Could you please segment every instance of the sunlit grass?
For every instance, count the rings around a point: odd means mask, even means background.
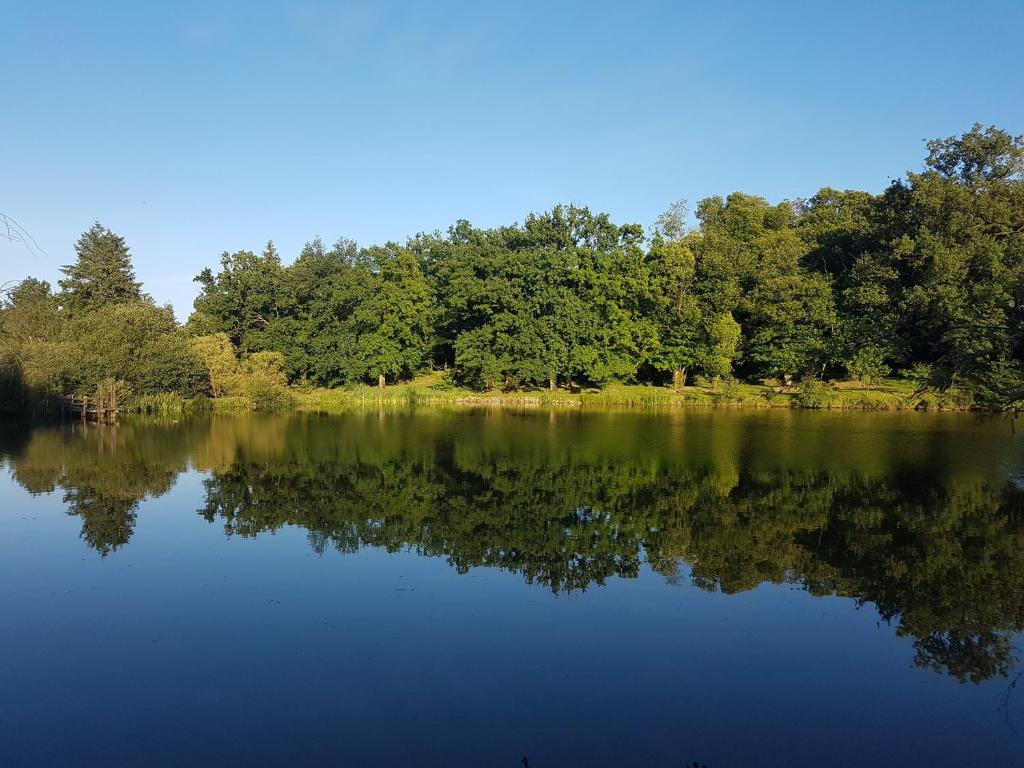
[[[919,393],[911,382],[900,380],[884,380],[870,384],[859,382],[823,382],[785,387],[725,381],[712,385],[688,386],[677,392],[668,386],[636,385],[614,383],[602,388],[527,389],[478,391],[451,385],[440,373],[434,373],[382,388],[365,385],[332,389],[318,388],[295,391],[295,405],[299,410],[324,411],[383,406],[449,405],[485,407],[551,407],[578,408],[601,407],[651,408],[706,407],[787,408],[839,409],[873,411],[898,410],[968,410],[973,403],[958,391]]]

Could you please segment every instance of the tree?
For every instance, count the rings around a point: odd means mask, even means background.
[[[946,179],[954,180],[960,184],[972,187],[983,187],[994,182],[1004,182],[1020,178],[1024,170],[1024,136],[1014,136],[993,126],[983,130],[980,123],[975,123],[969,131],[959,137],[932,140],[927,142],[929,154],[925,164]]]
[[[926,171],[907,174],[907,181],[895,183],[885,197],[897,225],[888,233],[887,244],[901,279],[899,332],[912,358],[932,364],[939,387],[958,383],[977,388],[992,371],[1011,371],[1013,361],[1020,360],[1024,351],[1024,191],[1024,140],[992,127],[984,131],[977,125],[964,135],[930,142]]]
[[[60,342],[63,353],[63,366],[59,378],[65,388],[84,394],[92,394],[100,383],[109,379],[125,382],[133,388],[139,387],[143,369],[152,364],[148,357],[156,351],[163,338],[176,333],[177,326],[171,306],[158,307],[147,301],[135,301],[130,303],[110,304],[91,311],[73,315],[62,331]],[[173,391],[176,382],[167,381],[162,391]],[[181,344],[179,348],[181,355],[189,357],[185,345]],[[189,378],[189,388],[194,385],[194,379]]]
[[[211,396],[218,397],[241,394],[242,388],[241,373],[236,351],[226,333],[219,333],[206,336],[193,337],[190,341],[191,350],[205,368],[210,385]]]
[[[194,279],[202,288],[194,303],[194,313],[189,322],[190,330],[196,335],[206,335],[222,332],[227,333],[233,344],[243,353],[261,351],[269,348],[267,330],[274,319],[281,316],[286,297],[284,285],[284,273],[279,254],[271,241],[260,255],[246,251],[222,254],[220,272],[215,275],[208,267]]]
[[[387,377],[409,377],[424,367],[429,355],[435,311],[430,287],[417,260],[407,249],[392,243],[380,248],[371,248],[362,255],[360,265],[370,290],[354,311],[353,323],[358,339],[358,346],[367,376],[376,376],[379,386],[384,388]]]
[[[741,328],[730,313],[722,313],[711,319],[706,326],[706,330],[710,343],[706,354],[701,363],[704,372],[715,381],[731,373],[733,362],[736,358],[741,332]]]
[[[3,399],[8,402],[26,403],[27,395],[47,395],[53,387],[53,382],[59,366],[59,356],[54,353],[54,342],[60,330],[60,319],[56,300],[51,291],[49,283],[32,278],[28,278],[13,286],[0,301],[0,386],[5,391]]]
[[[685,386],[687,371],[707,355],[708,338],[705,332],[702,313],[694,289],[696,260],[692,251],[686,243],[680,240],[667,240],[656,234],[649,252],[648,262],[652,303],[651,311],[657,331],[658,341],[651,354],[651,363],[660,370],[671,371],[676,391]]]
[[[143,300],[141,284],[136,281],[129,250],[123,238],[96,222],[75,244],[77,259],[75,263],[61,268],[66,278],[59,281],[60,290],[59,301],[62,307],[72,313],[98,309],[109,305]]]

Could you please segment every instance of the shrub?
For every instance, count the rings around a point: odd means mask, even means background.
[[[271,412],[291,409],[294,404],[293,396],[286,388],[264,379],[254,379],[247,382],[245,387],[246,395],[249,401],[251,410],[259,412]]]
[[[931,365],[919,362],[914,364],[902,373],[902,377],[922,388],[933,384],[934,373]]]
[[[240,394],[242,387],[241,372],[235,349],[227,334],[218,333],[210,335],[197,337],[190,340],[190,346],[192,351],[207,370],[211,393],[214,398]]]
[[[438,376],[436,381],[430,385],[431,389],[439,391],[450,391],[457,388],[457,383],[453,371],[449,370],[445,370]]]
[[[160,338],[150,343],[142,350],[135,378],[135,388],[140,395],[155,395],[167,392],[175,392],[185,399],[210,395],[210,378],[208,368],[183,337],[175,333]]]
[[[817,379],[806,379],[801,382],[800,391],[794,396],[794,402],[798,407],[816,409],[831,407],[835,402],[837,396],[835,390]]]
[[[858,350],[846,365],[848,372],[852,377],[865,383],[872,384],[886,376],[891,370],[887,364],[884,350],[874,346],[870,346]]]
[[[266,412],[290,409],[294,404],[293,397],[287,387],[287,382],[284,370],[284,356],[278,352],[263,351],[252,354],[242,361],[243,392],[249,399],[253,410]]]
[[[715,403],[735,403],[743,401],[743,387],[737,380],[730,378],[719,380],[714,387],[713,396]]]

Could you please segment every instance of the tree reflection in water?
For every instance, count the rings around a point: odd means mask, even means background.
[[[766,582],[795,584],[815,595],[836,595],[874,606],[899,634],[914,638],[916,664],[975,682],[1008,674],[1014,662],[1012,636],[1024,628],[1024,491],[993,470],[1021,448],[991,434],[998,426],[964,424],[951,430],[933,421],[873,421],[865,414],[837,421],[813,415],[663,415],[467,413],[352,414],[342,417],[224,417],[170,423],[38,428],[3,445],[16,480],[33,493],[62,490],[68,513],[82,518],[82,539],[103,556],[129,543],[142,500],[166,493],[180,474],[192,468],[207,474],[200,515],[232,536],[252,537],[288,526],[302,527],[316,552],[351,552],[366,546],[445,557],[461,574],[478,565],[505,569],[558,593],[602,585],[611,577],[635,578],[644,563],[673,583],[685,578],[704,589],[732,595]]]

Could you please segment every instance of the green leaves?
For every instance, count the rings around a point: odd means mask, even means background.
[[[70,312],[82,312],[120,303],[142,300],[140,283],[136,282],[129,251],[123,239],[97,222],[81,236],[75,245],[77,262],[60,268],[67,278],[58,281],[61,289],[60,299],[61,307]]]
[[[964,135],[928,142],[927,170],[894,183],[880,195],[824,187],[808,199],[774,203],[740,192],[703,199],[695,208],[697,227],[688,229],[686,202],[675,203],[658,220],[647,243],[638,224],[619,224],[582,206],[559,205],[510,226],[482,230],[461,219],[447,231],[364,249],[343,238],[329,248],[316,238],[286,267],[272,242],[259,254],[246,250],[222,254],[219,270],[205,269],[195,278],[201,289],[186,331],[197,338],[221,334],[242,359],[263,352],[278,352],[287,381],[327,386],[407,379],[432,365],[450,368],[461,383],[483,388],[603,385],[616,380],[684,385],[688,372],[750,380],[850,376],[869,381],[925,365],[935,386],[970,388],[986,403],[1015,392],[1024,344],[1024,138],[976,125]],[[160,312],[141,291],[124,239],[97,223],[76,242],[77,263],[65,267],[58,294],[37,281],[26,281],[10,294],[0,316],[0,351],[8,379],[45,392],[132,373],[141,349],[154,357],[143,391],[165,386],[191,392],[200,387],[188,350],[170,352],[177,342],[152,340],[176,333],[172,317],[152,326]]]

